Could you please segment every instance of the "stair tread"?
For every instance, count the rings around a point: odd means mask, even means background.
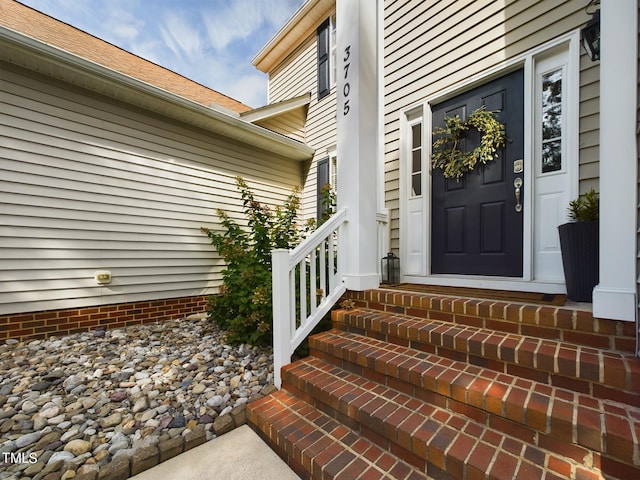
[[[490,479],[527,479],[556,478],[562,469],[569,469],[576,475],[594,471],[583,464],[589,455],[587,450],[579,448],[566,449],[560,454],[532,444],[532,439],[522,439],[499,431],[465,416],[428,403],[411,396],[356,375],[314,357],[309,357],[285,367],[285,382],[298,382],[297,386],[287,385],[288,389],[295,392],[295,388],[308,394],[310,403],[322,409],[320,404],[340,412],[342,419],[348,417],[360,427],[363,435],[393,444],[390,449],[409,459],[414,459],[412,463],[425,462],[427,475],[431,472],[447,472],[451,478],[484,474]],[[573,461],[567,461],[567,455],[573,455]]]
[[[368,479],[429,480],[428,476],[374,443],[362,437],[324,413],[295,397],[285,390],[281,390],[269,396],[248,405],[249,420],[268,438],[273,431],[277,432],[277,438],[270,438],[288,455],[291,462],[315,479],[350,480],[354,478]]]
[[[247,419],[302,478],[422,478],[444,480],[502,480],[617,479],[640,478],[640,359],[636,358],[634,323],[594,318],[591,313],[561,307],[373,289],[362,292],[346,291],[342,310],[332,311],[334,330],[317,334],[309,338],[310,356],[282,368],[282,391],[247,405]]]
[[[478,326],[508,333],[517,333],[542,338],[561,339],[568,342],[600,348],[610,348],[617,351],[625,351],[635,356],[635,323],[631,321],[622,321],[594,318],[590,311],[559,306],[544,305],[492,299],[477,298],[399,290],[375,289],[362,292],[348,291],[345,297],[347,302],[354,306],[374,309],[391,313],[401,313],[423,318],[448,321],[455,324]]]
[[[561,340],[543,339],[515,333],[506,333],[483,328],[401,314],[396,314],[363,308],[338,312],[338,317],[355,322],[355,327],[407,340],[412,345],[424,344],[439,349],[461,352],[470,356],[476,361],[506,363],[510,369],[529,369],[529,374],[535,378],[550,374],[553,380],[560,382],[560,377],[568,377],[602,386],[602,394],[622,397],[621,391],[629,393],[624,398],[633,405],[640,406],[640,359],[630,354],[572,344]]]
[[[484,418],[482,411],[497,417],[503,417],[510,421],[558,439],[563,439],[632,464],[640,465],[640,448],[632,439],[640,437],[640,409],[613,401],[592,398],[588,395],[538,383],[534,381],[449,359],[432,354],[343,331],[331,330],[312,337],[310,346],[313,354],[326,359],[322,352],[363,368],[362,375],[371,377],[372,371],[377,373],[376,378],[391,378],[400,380],[387,382],[399,389],[401,381],[416,388],[409,393],[419,396],[422,391],[430,391],[448,400],[452,407],[469,409],[469,414]],[[349,369],[345,364],[337,366]]]

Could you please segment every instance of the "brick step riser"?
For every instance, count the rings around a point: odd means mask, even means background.
[[[401,422],[407,417],[400,414],[397,419],[392,416],[384,417],[394,411],[393,407],[384,412],[385,406],[376,409],[377,405],[353,405],[343,399],[348,395],[344,388],[332,390],[332,385],[314,381],[311,376],[307,381],[297,377],[295,373],[286,372],[283,379],[287,390],[372,441],[419,469],[426,467],[427,473],[438,478],[465,479],[470,478],[497,479],[508,478],[497,472],[485,473],[486,465],[475,454],[465,457],[472,449],[481,450],[472,439],[474,432],[478,438],[494,438],[496,434],[487,432],[472,418],[468,418],[463,411],[457,419],[459,430],[466,432],[459,439],[451,429],[438,427],[432,419],[445,415],[446,406],[439,407],[428,399],[413,402],[413,407],[422,415],[427,407],[433,409],[433,413],[425,413],[424,419],[433,429],[422,427],[412,433],[412,427],[404,428]],[[506,448],[523,449],[520,454],[528,459],[522,462],[517,478],[525,479],[542,478],[539,470],[534,465],[542,465],[557,472],[558,476],[548,478],[600,478],[587,465],[593,465],[606,471],[618,478],[637,478],[640,474],[640,469],[601,456],[581,447],[547,436],[537,435],[531,432],[520,439],[523,429],[511,422],[495,417],[500,428],[487,427],[504,433],[507,439],[501,444]],[[482,448],[491,457],[497,447],[483,444]],[[450,446],[459,442],[468,448],[458,449]]]
[[[393,426],[376,419],[354,407],[347,407],[352,416],[350,416],[343,411],[324,402],[326,401],[331,403],[339,401],[336,397],[331,398],[309,385],[305,384],[299,387],[295,378],[283,379],[283,388],[349,428],[380,447],[391,452],[420,471],[427,472],[432,477],[442,480],[464,480],[472,477],[466,471],[480,473],[479,469],[474,466],[464,465],[455,457],[445,455],[445,449],[441,449],[435,454],[432,449],[431,455],[441,458],[443,462],[449,464],[448,468],[454,472],[450,472],[408,450],[415,441],[410,435],[404,435],[406,448],[398,443],[396,439],[389,438]],[[483,475],[482,478],[493,480],[497,477]],[[457,463],[457,468],[453,467],[453,463]],[[430,448],[425,445],[425,452]],[[320,400],[320,396],[326,400]],[[564,467],[570,469],[570,465]],[[313,394],[308,392],[313,390]]]
[[[283,380],[283,388],[298,398],[306,402],[377,445],[381,448],[389,451],[421,471],[429,471],[437,467],[433,465],[428,465],[426,459],[421,458],[405,448],[385,437],[384,427],[378,422],[375,427],[367,426],[370,422],[370,417],[366,418],[364,413],[354,408],[349,408],[353,417],[348,415],[336,406],[330,404],[338,401],[337,397],[332,398],[306,383],[302,382],[288,374]]]
[[[384,479],[426,480],[426,476],[418,471],[412,469],[410,465],[374,444],[360,437],[353,431],[299,399],[292,396],[284,389],[268,397],[248,405],[248,422],[284,461],[303,479],[330,480],[351,480],[355,478],[378,480]]]
[[[620,438],[605,438],[601,429],[595,426],[578,426],[572,424],[572,419],[557,417],[535,409],[533,404],[525,406],[525,402],[520,403],[504,401],[501,397],[492,396],[493,389],[472,393],[459,386],[432,379],[424,383],[428,388],[422,387],[422,379],[418,379],[408,371],[400,372],[396,376],[380,372],[381,368],[370,368],[327,353],[321,342],[314,341],[310,351],[311,355],[344,370],[411,396],[431,405],[462,415],[480,424],[538,447],[554,451],[560,451],[577,462],[595,455],[595,463],[605,461],[618,471],[630,468],[640,479],[640,471],[633,466],[634,446]],[[290,379],[290,383],[297,395],[304,395],[308,401],[319,402],[333,410],[338,406],[336,398],[329,401],[327,396],[315,390],[309,391]],[[346,410],[344,404],[338,412],[343,421],[347,421],[344,417],[345,412],[351,412],[352,416],[356,414],[355,409]],[[602,457],[599,452],[610,450],[612,458]],[[626,453],[628,458],[618,458],[621,453]],[[349,418],[350,423],[359,421],[354,418]],[[613,445],[608,448],[607,439]],[[591,421],[591,417],[587,416],[587,420]]]
[[[347,292],[344,297],[361,312],[350,310],[333,312],[335,331],[317,335],[310,340],[310,357],[283,368],[283,389],[267,413],[255,404],[256,413],[248,411],[249,421],[303,479],[363,478],[359,472],[376,474],[370,478],[387,478],[380,468],[381,463],[368,464],[367,458],[345,459],[352,443],[365,444],[415,470],[413,476],[426,471],[432,480],[497,480],[566,479],[583,480],[640,478],[640,396],[640,361],[635,361],[635,327],[633,323],[594,319],[589,312],[560,307],[452,297],[380,289],[363,292]],[[319,434],[321,430],[335,441],[332,428],[347,432],[341,447],[320,448],[332,442]],[[319,414],[332,426],[327,433],[323,424],[316,421]],[[414,478],[403,469],[400,479]],[[347,465],[351,476],[344,477],[343,465]]]
[[[577,463],[581,463],[588,459],[592,462],[602,463],[603,458],[598,454],[594,460],[594,453],[588,449],[574,444],[569,440],[562,440],[539,432],[529,427],[484,410],[436,393],[409,386],[404,382],[390,378],[384,378],[376,372],[339,360],[328,355],[319,355],[313,351],[313,356],[321,358],[354,374],[389,387],[416,398],[426,403],[464,416],[476,422],[503,434],[508,435],[541,448],[551,449],[562,454]],[[368,419],[357,418],[363,416],[354,408],[350,409],[356,418],[346,416],[343,409],[337,410],[331,404],[338,400],[334,398],[327,400],[326,396],[306,387],[296,386],[294,380],[288,379],[285,388],[304,400],[366,437],[384,447],[384,441],[391,442],[389,438],[382,440],[379,433],[360,426]],[[604,459],[604,461],[614,465],[619,470],[634,468],[613,459]],[[400,457],[404,451],[400,447],[394,445]],[[564,425],[565,430],[572,430],[572,426]],[[640,476],[640,469],[633,474]],[[410,456],[402,457],[409,462]],[[414,465],[419,466],[416,462],[410,462]],[[573,437],[571,432],[567,437]]]
[[[636,350],[635,331],[635,322],[630,322],[594,318],[590,312],[553,306],[513,303],[499,301],[444,297],[416,293],[373,290],[374,291],[356,292],[348,291],[345,295],[345,299],[357,308],[366,308],[394,314],[401,314],[504,332],[567,342],[588,347],[604,349],[635,354]]]
[[[612,353],[604,362],[602,356],[606,354],[587,347],[557,347],[556,343],[547,345],[538,339],[529,339],[522,341],[498,334],[492,336],[466,331],[447,332],[446,328],[433,328],[417,319],[397,325],[398,316],[392,317],[390,321],[381,320],[374,315],[343,312],[334,312],[334,324],[338,329],[441,356],[453,360],[467,363],[499,372],[517,376],[545,384],[591,395],[596,398],[616,401],[640,408],[640,362]],[[449,330],[458,329],[452,326]]]
[[[294,442],[288,441],[287,436],[283,433],[284,429],[277,425],[271,423],[258,412],[255,409],[255,405],[247,410],[248,414],[247,420],[249,424],[258,434],[263,441],[268,444],[273,451],[302,479],[311,478],[310,473],[312,469],[307,470],[297,459],[301,456],[296,457],[293,452],[295,446]],[[312,459],[306,458],[310,461]]]

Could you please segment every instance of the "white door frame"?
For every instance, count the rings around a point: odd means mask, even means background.
[[[535,97],[534,93],[536,59],[565,46],[568,60],[567,67],[569,85],[566,89],[568,114],[571,115],[570,130],[567,134],[567,151],[575,152],[570,159],[572,164],[569,169],[571,198],[576,197],[578,190],[578,129],[580,34],[579,30],[574,30],[455,85],[431,95],[401,111],[400,172],[400,234],[402,281],[406,282],[439,285],[532,291],[548,293],[565,293],[564,283],[557,282],[539,281],[534,278],[533,262],[534,194],[534,129]],[[411,241],[408,237],[410,217],[408,205],[409,175],[407,168],[410,164],[405,143],[410,124],[417,112],[421,112],[425,137],[424,142],[425,148],[423,172],[431,172],[431,142],[429,133],[431,129],[432,105],[452,97],[461,92],[482,84],[519,68],[524,68],[524,163],[524,189],[523,276],[519,278],[468,275],[430,275],[430,213],[431,183],[428,174],[423,175],[423,222],[420,235],[425,241],[424,261],[420,272],[404,272],[402,265],[409,265],[408,248]],[[413,222],[411,227],[414,231],[416,226]]]

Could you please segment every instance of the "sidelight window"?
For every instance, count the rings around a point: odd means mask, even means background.
[[[411,197],[422,196],[422,123],[416,123],[411,126]]]
[[[562,169],[562,131],[563,127],[562,122],[563,115],[562,106],[562,69],[558,69],[542,75],[542,173],[546,173],[558,171]]]

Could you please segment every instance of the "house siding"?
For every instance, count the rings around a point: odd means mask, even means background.
[[[298,109],[294,111],[277,117],[254,121],[254,124],[281,134],[302,142],[305,140],[305,130],[304,125],[306,120],[306,116],[304,110]]]
[[[384,4],[384,60],[385,202],[391,213],[391,248],[399,249],[399,166],[400,118],[404,109],[466,80],[481,72],[495,67],[565,33],[581,27],[589,20],[584,10],[585,2],[541,0],[536,2],[508,1],[479,2],[470,0],[456,1],[423,2],[416,0],[401,2],[386,0]],[[583,55],[580,62],[580,124],[579,131],[580,165],[579,177],[582,191],[597,185],[598,169],[598,111],[599,67]]]
[[[316,218],[317,172],[317,161],[326,158],[330,150],[335,149],[336,143],[336,96],[335,85],[329,94],[318,101],[317,94],[317,45],[315,33],[308,37],[289,55],[269,73],[269,102],[273,103],[305,94],[311,93],[304,138],[305,143],[316,151],[312,161],[305,164],[303,175],[305,179],[302,198],[302,215],[306,218]]]
[[[240,198],[235,185],[235,175],[243,176],[259,199],[272,205],[281,203],[295,186],[301,184],[299,163],[129,107],[0,62],[0,127],[3,133],[0,139],[0,315],[172,298],[197,297],[218,291],[223,265],[199,227],[220,227],[214,210],[220,207],[242,223]],[[95,270],[111,270],[113,283],[101,286],[94,281]]]

